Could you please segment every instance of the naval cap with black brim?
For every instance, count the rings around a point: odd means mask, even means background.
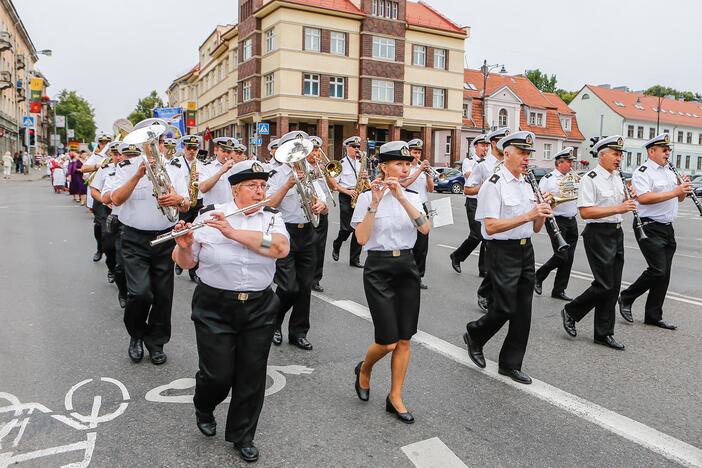
[[[499,140],[505,137],[510,134],[510,129],[507,127],[502,127],[487,133],[485,137],[488,142]]]
[[[501,151],[510,146],[513,146],[525,151],[531,152],[535,151],[534,145],[535,137],[534,133],[527,131],[522,131],[510,134],[499,140],[496,147]]]
[[[649,149],[649,148],[657,146],[671,148],[670,137],[666,132],[662,134],[658,135],[648,141],[643,145],[645,149]]]
[[[228,177],[228,181],[232,186],[247,180],[254,180],[258,179],[263,180],[269,180],[270,172],[266,171],[258,161],[254,160],[245,160],[233,165],[231,169],[232,174]]]
[[[600,139],[594,145],[592,151],[595,155],[604,149],[611,149],[617,151],[623,151],[624,147],[624,138],[620,135],[615,135]]]
[[[378,156],[378,160],[380,163],[399,160],[400,161],[408,161],[410,162],[414,160],[410,153],[409,147],[407,143],[403,141],[392,141],[382,145],[380,148],[380,152]]]
[[[567,147],[566,147],[562,150],[554,155],[554,160],[563,159],[573,160],[575,159],[574,154],[574,147],[570,146],[569,146]]]

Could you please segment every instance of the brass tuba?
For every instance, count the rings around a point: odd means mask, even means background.
[[[285,143],[278,148],[273,158],[282,164],[288,164],[292,169],[292,173],[295,180],[295,184],[300,198],[301,206],[305,216],[314,227],[319,226],[320,216],[314,213],[312,209],[316,196],[310,171],[306,159],[313,149],[313,144],[301,136]],[[298,171],[302,173],[302,177],[298,176]]]
[[[123,118],[115,120],[113,124],[114,140],[122,141],[126,136],[134,130],[134,127],[129,120]]]
[[[555,207],[555,206],[578,199],[578,191],[581,178],[575,172],[571,171],[560,180],[558,186],[559,190],[559,194],[552,194],[553,198],[551,205]]]

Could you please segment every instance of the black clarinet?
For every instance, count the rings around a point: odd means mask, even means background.
[[[639,240],[643,240],[648,239],[644,231],[642,222],[639,215],[638,210],[633,210],[634,222],[634,228],[637,232],[639,236]],[[620,169],[619,173],[624,189],[625,200],[631,200],[632,198],[626,179],[621,170]]]
[[[700,214],[702,217],[702,204],[697,196],[693,190],[688,196],[692,199]],[[668,165],[675,175],[679,183],[682,184],[683,180],[682,176],[672,162],[668,161]]]
[[[553,238],[557,244],[556,251],[560,252],[569,248],[569,244],[564,239],[555,219],[551,216],[546,219],[553,233]],[[530,184],[539,204],[545,203],[544,197],[540,190],[534,173],[532,169],[527,170],[527,179]]]

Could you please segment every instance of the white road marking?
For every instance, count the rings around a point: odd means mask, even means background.
[[[438,437],[428,439],[401,447],[401,449],[414,465],[418,468],[468,468]]]
[[[693,305],[702,306],[702,298],[685,295],[672,291],[667,291],[666,298],[680,302],[687,303]],[[593,281],[594,277],[589,273],[572,270],[570,277],[586,281]],[[439,247],[455,250],[458,247],[442,244],[435,244]],[[622,281],[621,286],[628,286],[633,283]],[[479,252],[472,252],[471,256],[479,256]],[[537,268],[543,265],[537,262],[534,264]]]
[[[13,457],[12,452],[0,453],[0,468],[5,468],[5,467],[27,461],[75,451],[84,451],[83,459],[79,462],[63,465],[64,468],[86,468],[90,463],[95,446],[96,437],[96,433],[92,432],[86,434],[86,440],[77,443],[43,449],[25,453],[21,453]]]
[[[499,381],[519,391],[529,394],[583,419],[685,466],[702,467],[702,450],[634,420],[536,379],[529,385],[519,384],[506,377],[499,375],[497,363],[486,359],[487,368],[482,371],[472,364],[465,349],[454,345],[421,330],[412,339],[426,348],[484,375]],[[369,321],[371,320],[368,308],[360,304],[347,300],[337,300],[325,295],[313,292],[313,296],[328,303]]]

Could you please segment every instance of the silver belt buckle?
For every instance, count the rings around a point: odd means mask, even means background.
[[[393,250],[392,252],[392,256],[395,257],[399,257],[401,254],[400,250]]]
[[[621,225],[621,223],[617,223],[615,228],[618,229],[620,229]]]
[[[305,226],[305,224],[297,224],[297,228],[299,229],[303,229]]]
[[[248,299],[249,298],[249,294],[247,293],[238,293],[237,298],[238,300],[242,302],[246,302]]]

